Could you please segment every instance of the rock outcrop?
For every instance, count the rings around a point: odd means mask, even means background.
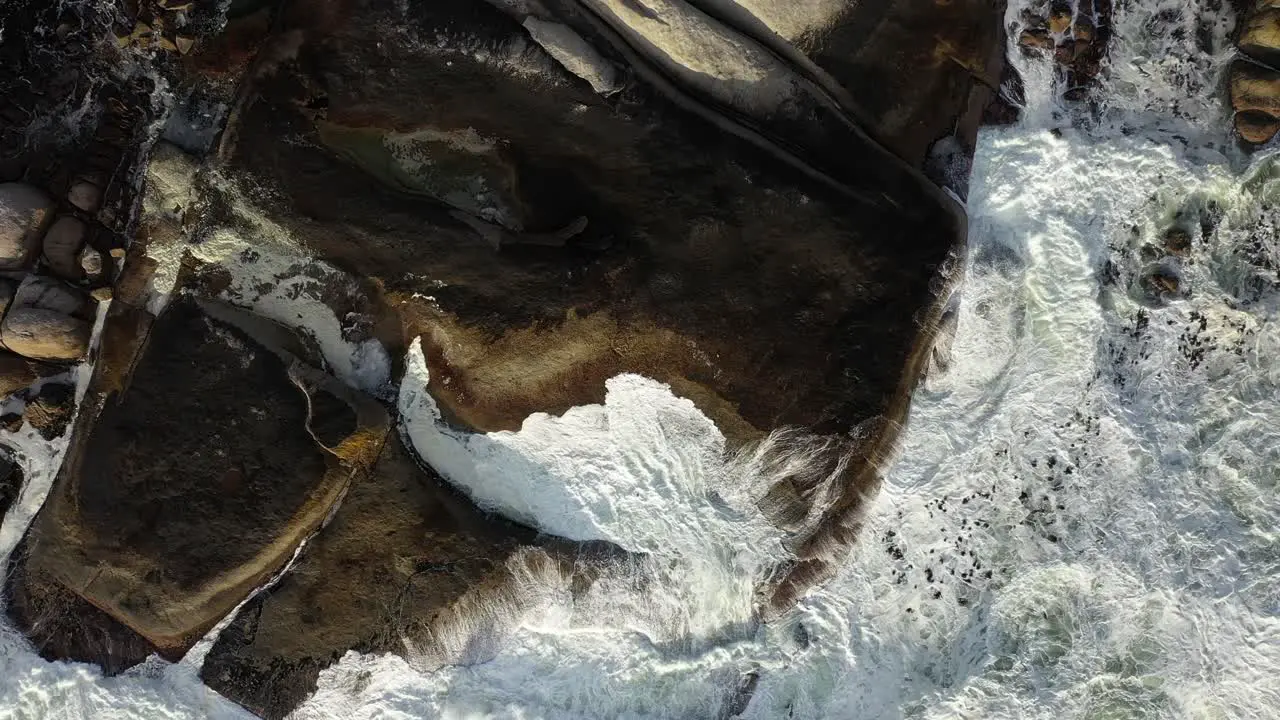
[[[157,319],[125,391],[108,399],[97,417],[81,426],[54,490],[29,533],[23,571],[28,582],[53,583],[71,589],[170,656],[181,653],[273,573],[283,567],[301,540],[318,528],[358,471],[371,461],[386,430],[386,416],[375,403],[357,400],[330,378],[298,364],[298,360],[259,343],[233,322],[237,312],[183,299]],[[329,447],[319,443],[312,431],[334,419],[318,414],[319,409],[354,419]],[[350,405],[313,402],[308,395],[333,392]],[[28,626],[49,622],[44,618],[22,618]]]
[[[221,107],[167,123],[141,204],[120,181],[143,114],[127,101],[106,102],[82,160],[39,173],[55,202],[29,252],[43,257],[15,289],[0,337],[15,353],[67,362],[86,356],[92,311],[86,291],[112,300],[66,462],[10,569],[10,613],[47,656],[92,660],[116,671],[155,651],[174,658],[284,567],[300,542],[333,516],[279,582],[248,603],[211,650],[202,677],[223,694],[269,717],[283,716],[313,687],[317,673],[349,650],[405,652],[406,641],[446,661],[473,615],[528,601],[524,573],[590,583],[582,568],[607,564],[612,551],[548,537],[480,512],[398,442],[385,407],[339,382],[294,331],[224,302],[236,280],[200,250],[237,233],[262,239],[233,261],[250,265],[273,251],[265,236],[340,270],[359,293],[342,295],[317,279],[296,292],[335,311],[344,343],[380,342],[397,362],[416,338],[426,352],[431,393],[452,425],[471,432],[517,429],[527,416],[601,401],[608,378],[630,371],[663,381],[715,421],[737,451],[784,429],[814,456],[804,472],[779,473],[761,507],[786,534],[794,557],[761,587],[762,614],[784,607],[828,573],[859,530],[861,511],[895,445],[911,394],[945,325],[967,226],[962,204],[975,135],[1003,65],[1003,6],[978,0],[790,3],[675,0],[546,0],[537,7],[477,0],[328,0],[247,11],[216,38],[148,3],[116,37],[131,52],[155,52],[186,107]],[[58,397],[34,397],[50,432],[57,430]]]
[[[1241,56],[1231,65],[1229,91],[1231,106],[1235,112],[1234,125],[1241,139],[1252,145],[1266,144],[1280,129],[1280,71],[1276,70],[1280,55],[1280,8],[1268,0],[1257,0],[1239,25],[1237,43]]]
[[[1059,71],[1056,86],[1064,99],[1072,101],[1087,100],[1093,82],[1102,71],[1111,35],[1111,18],[1113,9],[1111,0],[1092,0],[1088,2],[1072,2],[1065,0],[1052,0],[1036,9],[1030,8],[1022,12],[1018,20],[1010,29],[1017,34],[1017,43],[1024,54],[1050,56]]]

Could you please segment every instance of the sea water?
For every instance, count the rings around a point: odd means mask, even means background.
[[[408,439],[484,505],[566,537],[605,539],[646,554],[647,560],[576,598],[550,580],[537,601],[491,629],[483,652],[455,658],[348,655],[321,675],[319,691],[296,712],[297,718],[1091,718],[1271,718],[1280,713],[1280,238],[1280,159],[1265,151],[1246,158],[1231,141],[1220,82],[1229,57],[1230,10],[1219,5],[1142,0],[1116,4],[1114,40],[1096,108],[1064,108],[1051,64],[1010,51],[1026,83],[1026,109],[1019,125],[982,131],[968,201],[971,222],[966,275],[949,369],[924,381],[914,399],[902,447],[869,511],[869,524],[838,575],[780,617],[762,622],[751,613],[754,582],[785,551],[752,506],[770,471],[746,457],[723,461],[723,438],[689,404],[646,378],[625,375],[610,382],[604,404],[531,419],[520,432],[464,437],[437,424],[420,356],[411,351],[400,399]],[[155,659],[114,679],[89,666],[44,662],[12,628],[0,629],[0,717],[139,718],[245,717],[245,713],[198,683],[198,656],[173,666]],[[6,554],[39,501],[58,448],[32,446],[30,487],[0,533]],[[1184,257],[1161,250],[1169,227],[1185,229],[1193,246]],[[1171,292],[1154,293],[1148,280],[1156,269],[1179,280]]]

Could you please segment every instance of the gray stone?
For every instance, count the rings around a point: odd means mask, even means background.
[[[54,278],[30,275],[19,286],[12,302],[13,309],[29,308],[49,310],[72,316],[84,316],[88,308],[88,299],[84,294]]]
[[[34,187],[21,183],[2,183],[0,187],[0,271],[24,268],[29,264],[39,247],[42,232],[47,225],[54,207],[54,202],[45,193]]]

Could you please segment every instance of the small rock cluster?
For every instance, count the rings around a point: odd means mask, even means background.
[[[1021,18],[1022,28],[1018,36],[1018,44],[1026,54],[1051,54],[1056,64],[1062,71],[1065,82],[1064,98],[1071,100],[1083,100],[1087,95],[1089,83],[1100,73],[1102,60],[1105,55],[1109,31],[1110,3],[1095,3],[1092,9],[1076,8],[1069,4],[1055,1],[1049,5],[1047,12],[1024,11]]]
[[[68,211],[60,213],[57,203],[42,190],[22,182],[0,183],[0,344],[10,352],[29,359],[55,363],[67,363],[81,361],[88,351],[95,302],[88,288],[101,287],[107,278],[109,261],[91,241],[92,226],[79,215],[97,210],[102,192],[89,182],[73,182],[67,197]]]
[[[122,48],[132,47],[145,49],[156,48],[185,55],[190,52],[196,42],[194,36],[186,30],[190,24],[189,19],[194,3],[189,0],[158,0],[154,2],[143,3],[139,10],[138,17],[133,27],[117,30],[115,36],[117,45]]]
[[[1234,125],[1240,137],[1249,144],[1264,144],[1273,138],[1280,129],[1280,72],[1275,69],[1280,58],[1280,0],[1256,0],[1251,11],[1241,24],[1237,41],[1240,57],[1232,65],[1230,79],[1230,99],[1234,112]]]

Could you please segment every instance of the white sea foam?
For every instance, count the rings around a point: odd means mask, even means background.
[[[485,661],[428,668],[396,657],[349,655],[321,675],[320,689],[297,718],[708,718],[723,714],[749,673],[760,677],[744,718],[1271,718],[1280,704],[1280,330],[1280,297],[1269,286],[1280,260],[1280,175],[1273,155],[1245,162],[1230,145],[1213,81],[1227,53],[1196,46],[1193,23],[1203,21],[1222,42],[1222,14],[1163,0],[1139,0],[1118,8],[1106,107],[1090,129],[1049,133],[1066,114],[1047,89],[1053,72],[1041,64],[1023,67],[1030,105],[1023,126],[983,132],[970,188],[971,250],[950,368],[917,394],[899,458],[871,511],[869,525],[840,576],[777,621],[751,623],[746,581],[776,550],[743,496],[716,501],[732,474],[713,457],[719,437],[690,407],[653,382],[631,376],[613,380],[604,405],[529,420],[522,432],[468,437],[436,424],[416,354],[401,399],[413,443],[482,503],[565,536],[608,539],[650,554],[653,583],[605,584],[576,603],[556,592],[511,622]],[[155,662],[111,681],[82,666],[40,661],[9,631],[0,636],[0,717],[231,717],[236,711],[181,671]],[[1192,231],[1193,252],[1172,262],[1186,287],[1184,299],[1145,305],[1139,285],[1148,261],[1140,250],[1176,222]]]

